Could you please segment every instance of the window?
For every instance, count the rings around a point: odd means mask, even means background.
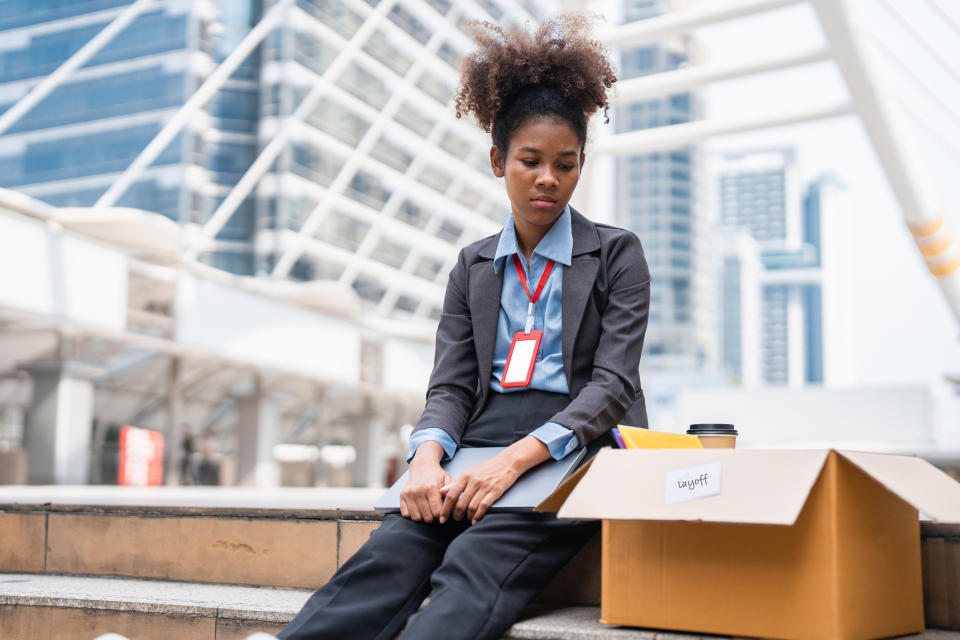
[[[683,93],[685,94],[677,94],[670,96],[669,101],[671,107],[678,110],[686,111],[690,109],[690,94]]]

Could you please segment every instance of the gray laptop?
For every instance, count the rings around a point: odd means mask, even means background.
[[[568,476],[574,472],[586,453],[585,448],[580,448],[558,461],[552,459],[544,462],[523,474],[494,504],[489,511],[530,511],[552,493]],[[507,447],[459,448],[451,460],[442,463],[443,468],[454,478],[474,464],[490,459]],[[400,511],[400,495],[409,477],[409,472],[405,472],[375,504],[375,511]]]

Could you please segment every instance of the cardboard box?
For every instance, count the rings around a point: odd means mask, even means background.
[[[609,624],[773,638],[814,639],[878,638],[918,632],[924,628],[918,509],[934,521],[960,523],[960,485],[920,458],[844,451],[678,450],[604,450],[537,508],[542,511],[558,510],[558,518],[603,519],[601,621]]]
[[[924,522],[921,526],[921,555],[923,563],[924,597],[924,604],[926,623],[930,628],[960,630],[960,526]]]

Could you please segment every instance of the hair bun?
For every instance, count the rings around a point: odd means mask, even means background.
[[[602,43],[591,37],[593,18],[583,14],[564,14],[544,20],[535,30],[507,29],[487,21],[470,21],[468,25],[479,47],[464,60],[461,73],[461,84],[455,97],[457,118],[473,113],[482,128],[489,133],[501,109],[524,89],[536,85],[548,86],[580,106],[588,117],[602,107],[606,118],[609,106],[607,91],[617,80]]]

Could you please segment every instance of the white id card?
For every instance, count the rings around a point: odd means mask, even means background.
[[[542,335],[541,330],[533,330],[529,333],[517,332],[513,337],[501,382],[501,387],[506,388],[527,386],[531,380]]]

